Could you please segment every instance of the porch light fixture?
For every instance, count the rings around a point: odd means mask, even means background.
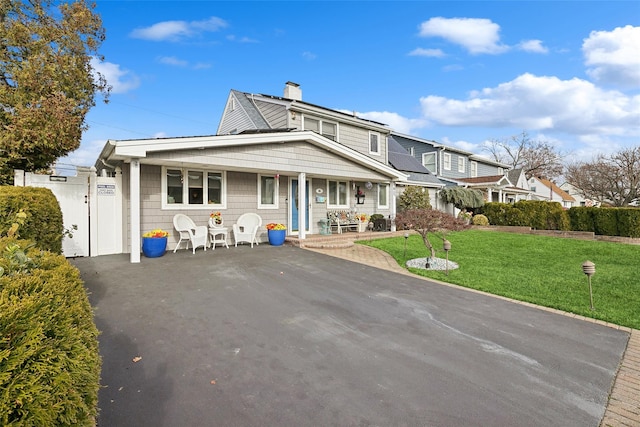
[[[586,261],[582,264],[582,268],[583,272],[587,277],[589,287],[590,299],[590,306],[591,310],[594,310],[592,291],[591,280],[591,276],[596,273],[595,272],[595,264],[590,261]]]
[[[355,194],[357,204],[364,204],[365,196],[364,192],[360,189],[360,186],[357,186],[356,189],[356,196]]]

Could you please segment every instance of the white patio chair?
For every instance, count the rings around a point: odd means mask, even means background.
[[[233,231],[236,248],[239,241],[240,242],[249,242],[252,248],[254,241],[257,245],[259,244],[256,238],[257,232],[262,223],[262,220],[260,216],[254,213],[245,213],[240,216],[235,224],[233,224]]]
[[[194,255],[197,247],[203,246],[206,252],[207,247],[208,230],[207,226],[198,226],[187,216],[183,214],[176,214],[173,219],[174,228],[179,232],[180,239],[176,247],[173,252],[175,253],[178,248],[179,248],[182,241],[186,242],[186,249],[188,249],[189,243],[191,243]]]

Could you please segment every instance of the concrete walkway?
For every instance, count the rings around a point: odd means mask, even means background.
[[[630,337],[624,354],[609,398],[609,402],[601,424],[602,427],[640,427],[640,331],[633,329],[574,314],[494,295],[497,298],[555,313],[629,332]],[[385,252],[368,246],[357,244],[349,247],[323,248],[315,248],[305,247],[305,249],[359,263],[364,264],[391,271],[416,277],[398,264],[392,257]],[[446,286],[461,287],[432,279],[427,279],[431,282],[436,282]],[[467,290],[485,295],[492,295],[477,290],[462,288]]]

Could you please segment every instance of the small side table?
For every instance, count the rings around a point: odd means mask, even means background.
[[[216,243],[220,243],[229,248],[227,241],[228,231],[229,229],[226,227],[209,227],[209,234],[211,247],[214,251]]]
[[[220,243],[229,248],[227,241],[228,234],[229,228],[222,226],[222,221],[216,223],[211,219],[209,219],[208,224],[209,240],[212,250],[215,250],[216,243]]]

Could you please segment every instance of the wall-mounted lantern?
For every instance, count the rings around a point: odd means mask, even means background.
[[[356,189],[356,196],[355,194],[357,204],[364,204],[365,196],[364,192],[360,189],[360,186],[357,186]]]

